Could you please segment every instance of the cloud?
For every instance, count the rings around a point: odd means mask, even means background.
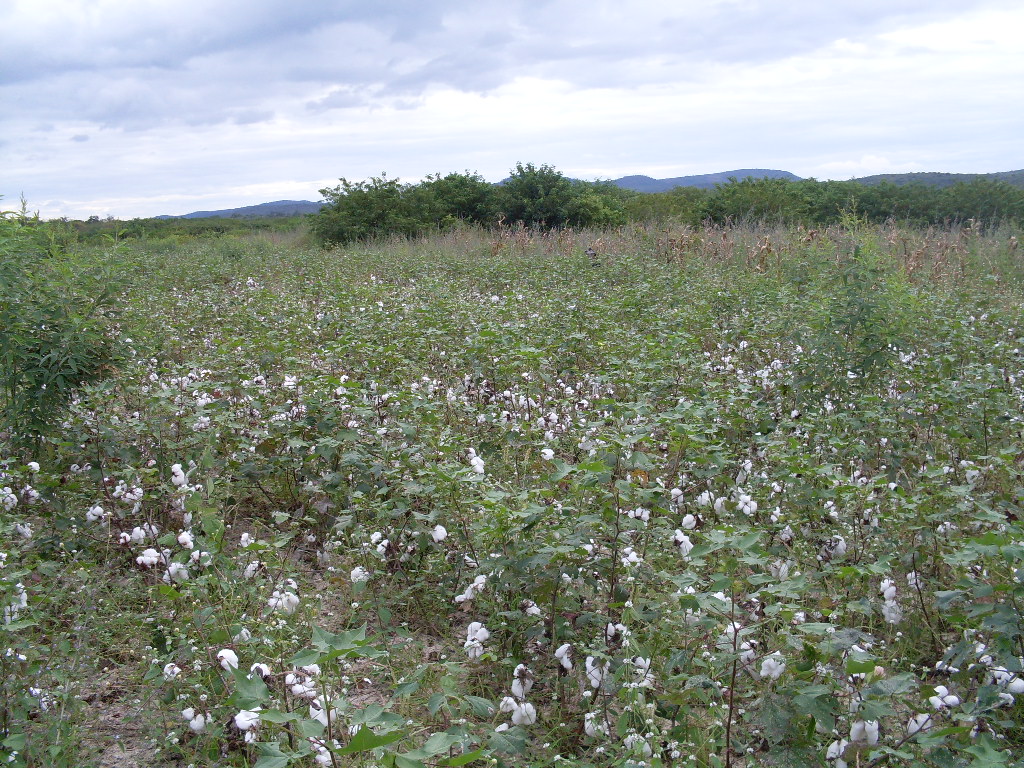
[[[220,2],[143,0],[15,0],[0,5],[0,131],[0,193],[65,202],[52,210],[73,214],[89,201],[127,201],[117,215],[159,214],[170,199],[191,195],[210,208],[262,201],[228,199],[263,184],[314,191],[339,176],[362,178],[386,170],[403,178],[467,168],[501,179],[515,161],[549,162],[576,176],[669,175],[772,166],[816,176],[916,167],[934,170],[1004,170],[1018,165],[1022,110],[1016,97],[1024,70],[1013,31],[1024,25],[1024,9],[1003,0],[980,1],[967,8],[950,0],[772,3],[754,0],[656,1],[504,0],[301,3],[261,0]]]

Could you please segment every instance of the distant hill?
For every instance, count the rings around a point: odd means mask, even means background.
[[[642,175],[627,176],[611,181],[616,185],[623,188],[646,193],[664,192],[680,186],[710,189],[719,184],[727,184],[730,178],[741,180],[749,178],[759,179],[766,178],[779,178],[796,181],[802,178],[788,171],[764,169],[741,169],[725,172],[660,179],[656,179]]]
[[[158,216],[159,219],[184,218],[188,219],[201,218],[241,218],[264,217],[283,217],[303,215],[318,212],[323,204],[306,201],[298,201],[282,200],[237,208],[211,211],[198,211],[178,216]]]
[[[876,185],[880,183],[887,182],[900,186],[915,184],[941,188],[950,187],[959,182],[969,182],[979,179],[988,179],[1002,181],[1018,187],[1024,187],[1024,170],[1018,170],[983,174],[946,173],[938,172],[925,172],[894,174],[881,174],[851,179],[865,185]]]
[[[788,171],[766,169],[740,169],[725,172],[658,179],[643,175],[632,175],[613,180],[610,183],[622,188],[644,193],[660,193],[679,187],[692,187],[710,190],[719,184],[727,184],[730,178],[741,180],[749,178],[759,179],[766,178],[798,181],[802,178]],[[1015,186],[1024,188],[1024,169],[1020,170],[983,174],[966,174],[930,172],[895,174],[881,174],[851,179],[865,185],[876,185],[883,182],[889,182],[899,186],[917,184],[942,188],[951,186],[959,182],[969,182],[976,179],[990,179],[1003,181]],[[276,217],[296,216],[318,212],[324,204],[319,202],[283,200],[231,209],[208,211],[198,211],[178,216],[158,216],[159,219],[186,218],[190,219],[219,217],[225,218]]]

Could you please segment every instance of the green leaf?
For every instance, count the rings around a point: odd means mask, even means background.
[[[465,765],[478,759],[486,757],[486,749],[478,749],[478,750],[453,757],[440,765],[456,767]]]
[[[301,716],[295,713],[284,712],[277,710],[264,710],[259,713],[260,720],[267,722],[278,723],[282,723],[295,721],[301,719]]]
[[[496,752],[504,754],[520,754],[525,751],[526,741],[526,736],[523,730],[517,726],[511,729],[503,732],[492,732],[489,738],[488,745],[490,749]]]
[[[270,699],[270,693],[265,683],[259,676],[254,674],[250,680],[246,673],[238,669],[231,669],[236,685],[236,693],[230,698],[233,704],[242,708],[251,710],[254,706],[261,705]]]
[[[286,756],[270,756],[269,755],[260,757],[254,765],[253,768],[286,768],[291,763],[291,759]]]
[[[379,735],[375,733],[369,728],[364,726],[356,733],[345,747],[334,753],[338,755],[348,755],[367,751],[381,747],[399,740],[406,735],[401,731],[393,731]]]

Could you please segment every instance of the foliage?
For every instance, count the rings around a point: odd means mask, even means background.
[[[44,459],[12,454],[0,463],[0,594],[5,616],[2,759],[19,766],[96,764],[109,739],[94,736],[101,722],[113,722],[135,762],[226,766],[427,765],[734,766],[769,763],[842,765],[1020,765],[1023,646],[1021,417],[1024,278],[1011,231],[955,228],[940,232],[874,226],[848,216],[841,227],[637,226],[597,231],[454,227],[421,239],[362,242],[329,250],[213,240],[172,248],[125,243],[111,266],[122,291],[126,362],[103,380],[82,386],[62,417],[61,439]]]
[[[114,346],[109,334],[114,299],[102,273],[85,260],[68,258],[50,241],[48,250],[39,249],[33,228],[36,222],[21,214],[3,213],[0,217],[0,407],[0,432],[15,444],[37,438],[52,426],[79,387],[97,379],[114,358]]]

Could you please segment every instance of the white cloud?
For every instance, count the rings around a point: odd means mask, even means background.
[[[13,0],[0,7],[0,193],[15,198],[21,190],[45,216],[144,215],[240,205],[287,197],[316,198],[316,190],[342,176],[355,179],[382,172],[412,180],[431,172],[470,169],[499,180],[517,160],[551,163],[571,176],[612,178],[633,173],[666,176],[772,166],[824,179],[899,170],[994,171],[1024,166],[1018,148],[1023,109],[1017,97],[1024,67],[1014,32],[1024,27],[1024,9],[1003,0],[975,3],[970,9],[949,0],[868,0],[836,3],[741,0],[618,3],[607,0],[485,0],[469,5],[451,0],[285,4],[282,0],[228,0],[224,2],[145,0]]]

